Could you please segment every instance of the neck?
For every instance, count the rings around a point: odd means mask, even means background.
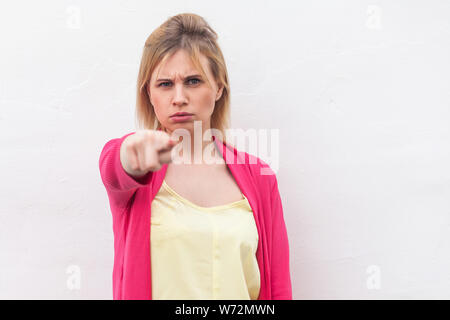
[[[182,140],[177,147],[176,156],[180,158],[177,162],[181,161],[183,165],[184,164],[195,164],[199,165],[206,164],[214,164],[218,163],[223,160],[220,152],[216,144],[221,142],[212,140],[211,130],[206,129],[204,134],[199,134],[195,135],[190,129],[188,136],[182,136]],[[163,130],[172,136],[172,131],[164,129],[166,130]],[[174,135],[175,139],[177,139],[177,135]],[[215,161],[212,163],[210,162]]]

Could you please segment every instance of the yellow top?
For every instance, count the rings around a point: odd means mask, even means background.
[[[255,300],[259,297],[260,283],[260,275],[256,255],[258,240],[258,233],[252,210],[244,194],[241,200],[224,205],[209,207],[201,207],[184,198],[173,190],[164,180],[151,205],[151,261],[152,283],[152,300],[175,300],[179,299],[194,300],[213,300],[217,299],[228,300]]]

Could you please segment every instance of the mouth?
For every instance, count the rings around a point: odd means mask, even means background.
[[[192,120],[193,116],[193,114],[185,113],[177,113],[171,116],[170,117],[171,120],[176,123],[189,121]]]
[[[178,112],[176,113],[171,115],[170,117],[173,118],[171,117],[186,116],[192,116],[193,114],[185,112]]]

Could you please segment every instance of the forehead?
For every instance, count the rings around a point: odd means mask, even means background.
[[[188,53],[182,50],[179,50],[171,56],[160,62],[155,69],[154,74],[160,77],[169,78],[177,76],[181,76],[183,77],[195,74],[201,74],[200,70],[197,70],[195,66],[192,62],[190,57]],[[207,59],[204,55],[200,54],[200,62],[203,68],[208,76],[209,71],[207,61]]]

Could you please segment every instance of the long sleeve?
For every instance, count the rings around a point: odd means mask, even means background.
[[[130,133],[120,138],[110,140],[104,146],[99,159],[99,166],[101,178],[107,192],[111,205],[118,209],[122,209],[126,207],[129,201],[135,192],[139,187],[143,187],[149,184],[153,176],[153,172],[151,171],[144,176],[139,178],[135,178],[129,175],[123,168],[120,159],[120,147],[125,138],[134,133]]]
[[[272,237],[271,260],[271,292],[273,300],[292,300],[292,293],[289,258],[289,245],[286,226],[284,220],[282,203],[278,188],[277,180],[275,179],[274,185],[271,193],[272,215]]]

